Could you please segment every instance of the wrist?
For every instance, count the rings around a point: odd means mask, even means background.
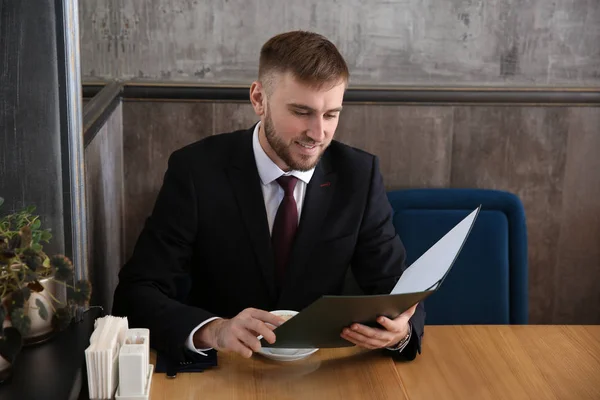
[[[406,335],[402,337],[400,341],[393,346],[392,347],[388,347],[388,349],[393,350],[400,350],[404,348],[406,346],[410,339],[412,335],[412,326],[409,322],[408,329]]]
[[[203,326],[194,333],[193,337],[193,341],[194,347],[199,348],[215,348],[216,344],[214,339],[216,335],[215,334],[216,328],[225,321],[222,319],[217,319],[210,322]]]

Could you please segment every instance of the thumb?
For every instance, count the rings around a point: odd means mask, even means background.
[[[405,318],[410,319],[414,314],[418,305],[418,303],[416,304],[401,314],[402,317],[407,317]]]

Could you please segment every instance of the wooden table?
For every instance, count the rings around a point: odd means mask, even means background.
[[[249,359],[226,353],[219,353],[219,367],[200,373],[179,373],[176,379],[166,379],[165,374],[154,374],[151,392],[151,399],[336,399],[523,399],[600,399],[600,326],[426,326],[423,353],[411,362],[397,362],[377,352],[364,351],[356,348],[336,349],[323,349],[304,360],[291,363],[275,362],[256,355]]]
[[[411,363],[396,363],[396,369],[410,399],[544,399],[600,399],[600,326],[426,326],[423,347],[423,354]]]

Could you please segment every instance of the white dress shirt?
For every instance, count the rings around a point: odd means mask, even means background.
[[[284,172],[273,162],[265,152],[260,143],[258,137],[260,122],[255,127],[252,140],[254,156],[261,182],[261,187],[263,195],[270,234],[272,231],[275,217],[279,206],[284,196],[284,191],[276,181],[281,175],[292,175],[298,178],[294,191],[294,197],[297,205],[298,217],[300,219],[302,208],[307,186],[314,173],[314,168],[307,171],[294,171]],[[197,349],[193,344],[193,336],[199,328],[220,317],[213,317],[204,321],[193,330],[186,341],[186,347],[190,350],[206,356],[204,352],[211,349]]]

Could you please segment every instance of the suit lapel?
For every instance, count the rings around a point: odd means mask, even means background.
[[[319,236],[323,222],[328,212],[336,185],[337,174],[331,170],[329,160],[326,153],[315,169],[315,171],[307,187],[301,214],[300,223],[296,235],[284,284],[279,302],[285,301],[284,297],[289,290],[298,279],[309,260],[308,259],[312,251],[314,245]]]
[[[228,175],[240,209],[245,227],[247,231],[265,282],[271,298],[276,299],[276,291],[274,279],[274,261],[267,218],[261,186],[252,146],[252,129],[244,135],[236,154],[232,154],[232,162],[228,170]]]

